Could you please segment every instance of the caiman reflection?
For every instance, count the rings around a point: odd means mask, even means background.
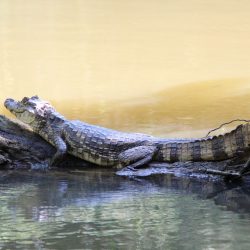
[[[111,249],[118,245],[123,249],[132,249],[136,246],[140,249],[181,249],[185,247],[189,249],[200,248],[206,248],[211,245],[221,249],[226,248],[233,249],[234,243],[239,241],[243,236],[245,240],[241,243],[242,249],[250,244],[249,236],[250,210],[250,182],[247,178],[242,185],[203,181],[196,179],[176,178],[170,175],[166,176],[161,175],[142,179],[125,179],[110,172],[99,170],[92,171],[88,170],[70,174],[58,173],[40,173],[24,172],[2,173],[0,190],[1,194],[1,205],[0,216],[2,225],[0,229],[0,242],[2,249],[11,249],[15,248],[28,249],[46,248],[51,249]]]

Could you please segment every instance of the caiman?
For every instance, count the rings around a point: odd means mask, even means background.
[[[30,98],[25,97],[20,101],[16,101],[10,98],[5,101],[5,107],[21,121],[31,126],[34,132],[38,134],[48,142],[52,144],[57,150],[51,161],[51,165],[57,163],[67,153],[100,166],[120,167],[125,167],[133,169],[149,163],[153,161],[170,163],[180,161],[180,162],[195,161],[219,161],[229,159],[235,157],[240,152],[248,150],[250,146],[250,124],[248,123],[239,126],[229,133],[222,135],[198,139],[162,139],[145,134],[135,133],[127,133],[89,124],[84,122],[68,120],[56,111],[49,102],[41,100],[37,95]],[[241,174],[246,171],[246,167],[244,167]]]

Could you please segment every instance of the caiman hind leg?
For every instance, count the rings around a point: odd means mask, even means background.
[[[125,151],[119,154],[118,158],[121,165],[126,169],[134,170],[134,169],[144,165],[150,162],[153,158],[153,157],[158,150],[157,147],[153,146],[139,146],[132,148]]]

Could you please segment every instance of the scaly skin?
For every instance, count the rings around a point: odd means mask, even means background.
[[[232,158],[240,152],[245,151],[249,149],[250,141],[250,124],[241,125],[229,133],[222,135],[204,139],[180,140],[160,139],[149,135],[134,133],[126,133],[88,124],[80,121],[70,121],[55,111],[55,109],[47,102],[40,99],[36,96],[29,98],[25,97],[21,102],[10,99],[5,100],[5,107],[19,119],[33,128],[33,130],[50,143],[56,147],[57,151],[50,164],[54,164],[60,160],[66,152],[87,161],[101,166],[124,167],[135,168],[153,161],[163,162],[190,161],[218,161]]]

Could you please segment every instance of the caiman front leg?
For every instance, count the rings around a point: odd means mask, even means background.
[[[63,139],[63,130],[59,131],[55,131],[52,127],[48,127],[48,135],[49,133],[48,139],[53,145],[56,149],[56,152],[50,160],[49,162],[49,166],[56,166],[63,158],[67,152],[67,146],[64,140]]]
[[[122,169],[136,170],[134,169],[149,163],[153,158],[158,149],[154,146],[138,146],[133,148],[132,148],[125,151],[119,154],[118,158],[121,165],[125,167]]]
[[[240,175],[244,175],[249,174],[250,170],[250,158],[249,158],[242,169],[241,168]]]
[[[56,166],[59,162],[60,164],[60,162],[65,155],[67,151],[67,146],[63,139],[59,136],[56,136],[58,137],[53,138],[54,146],[55,146],[57,151],[56,152],[52,158],[51,159],[49,165],[52,166]]]

